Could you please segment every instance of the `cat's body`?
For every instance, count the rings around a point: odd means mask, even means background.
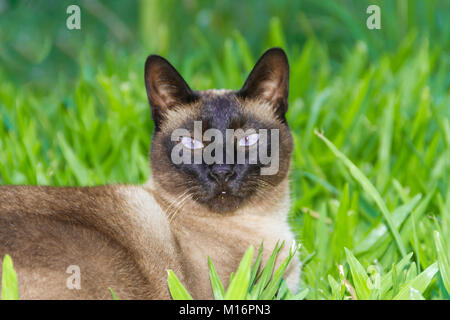
[[[257,247],[264,241],[264,256],[268,257],[278,240],[286,240],[286,248],[278,261],[284,257],[292,240],[286,220],[289,197],[287,184],[280,188],[281,201],[273,203],[273,207],[250,207],[227,217],[210,215],[194,204],[184,207],[185,212],[179,213],[170,224],[166,213],[175,213],[155,199],[153,186],[149,184],[141,187],[121,185],[86,188],[0,187],[0,199],[2,206],[0,217],[0,256],[8,253],[12,256],[19,278],[20,298],[29,299],[70,299],[81,298],[104,299],[112,298],[108,288],[112,288],[121,299],[170,299],[167,287],[167,269],[173,269],[195,298],[212,298],[206,256],[211,257],[222,280],[227,284],[230,273],[235,271],[245,250],[251,244]],[[68,289],[66,283],[71,274],[65,272],[70,265],[79,265],[81,274],[81,289]],[[291,278],[287,279],[290,287],[295,288],[298,282],[299,266],[295,260],[291,265]],[[107,219],[107,224],[100,217]]]
[[[287,108],[287,102],[278,99],[287,99],[285,70],[280,71],[278,87],[269,82],[266,64],[273,68],[277,65],[283,70],[285,56],[280,49],[276,49],[261,59],[240,92],[220,91],[192,92],[178,77],[178,73],[158,57],[150,56],[146,66],[146,83],[156,127],[152,145],[152,179],[143,186],[116,185],[79,188],[63,188],[20,186],[0,186],[0,257],[7,253],[12,256],[18,274],[20,297],[26,299],[111,299],[110,287],[120,299],[168,299],[167,269],[172,269],[196,299],[212,298],[208,269],[207,256],[211,258],[223,282],[228,283],[230,273],[236,270],[244,252],[250,244],[258,248],[263,241],[265,259],[269,256],[277,241],[285,241],[284,249],[278,259],[278,264],[286,256],[293,237],[288,227],[289,193],[288,174],[292,142],[282,109],[282,117],[277,118],[278,107]],[[222,127],[244,126],[249,123],[260,128],[275,128],[280,130],[280,153],[286,157],[280,160],[279,172],[271,176],[258,176],[260,166],[246,164],[228,166],[213,164],[173,166],[168,159],[171,143],[168,139],[173,129],[199,118],[208,126]],[[297,259],[291,263],[286,277],[289,287],[295,290],[299,279],[299,263]],[[73,288],[67,283],[74,270],[71,266],[79,267],[82,288]],[[252,76],[267,86],[263,95],[261,86],[253,87]],[[278,72],[272,68],[274,77]],[[173,107],[172,99],[178,107]]]

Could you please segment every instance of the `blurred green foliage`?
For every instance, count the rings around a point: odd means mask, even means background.
[[[303,266],[301,289],[308,289],[308,299],[372,298],[448,299],[450,242],[450,66],[449,1],[214,1],[79,1],[82,13],[82,29],[70,31],[65,28],[66,7],[74,1],[0,1],[0,184],[90,185],[119,182],[143,183],[150,173],[148,155],[152,126],[143,78],[144,61],[149,52],[167,56],[194,89],[223,88],[239,89],[260,53],[272,46],[281,46],[287,50],[291,67],[290,101],[288,120],[294,136],[295,148],[292,161],[292,209],[289,219],[300,243]],[[367,30],[367,4],[377,4],[381,7],[382,30]],[[368,286],[378,275],[382,287]]]
[[[166,56],[177,64],[190,62],[197,69],[211,69],[202,62],[212,55],[220,59],[224,58],[223,46],[227,39],[235,38],[238,30],[252,53],[257,55],[270,46],[276,44],[298,52],[302,49],[308,39],[316,39],[329,48],[328,52],[333,63],[340,63],[354,43],[359,40],[365,42],[368,48],[368,57],[372,59],[397,49],[399,42],[412,34],[417,38],[426,37],[448,49],[450,34],[450,29],[447,22],[450,2],[443,0],[375,0],[371,1],[361,0],[301,0],[297,1],[283,0],[272,1],[250,0],[245,1],[173,0],[102,0],[0,0],[0,61],[3,71],[7,73],[9,78],[50,88],[56,74],[63,74],[64,78],[75,80],[79,71],[80,55],[86,54],[86,47],[92,48],[87,55],[90,60],[101,61],[106,51],[113,50],[115,55],[147,55],[151,52]],[[369,4],[378,4],[381,8],[382,29],[374,31],[367,29],[365,22],[368,16],[366,9]],[[72,4],[78,4],[81,9],[82,30],[70,30],[66,29],[67,7]],[[276,28],[282,31],[282,37],[277,38],[277,33],[271,33],[271,24],[277,24]]]

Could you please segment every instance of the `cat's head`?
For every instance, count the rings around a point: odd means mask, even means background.
[[[264,53],[256,64],[241,89],[237,91],[222,90],[193,91],[170,63],[160,56],[152,55],[148,57],[145,66],[145,82],[155,128],[151,148],[151,161],[153,178],[157,185],[180,201],[189,198],[215,212],[231,212],[243,206],[268,201],[277,201],[271,195],[276,187],[287,179],[292,149],[292,138],[286,120],[286,112],[288,107],[289,67],[286,55],[281,48],[273,48]]]

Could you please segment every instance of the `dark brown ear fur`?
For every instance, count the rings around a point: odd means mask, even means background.
[[[176,106],[193,102],[197,99],[196,95],[189,87],[182,77],[172,65],[165,59],[157,55],[150,55],[147,59],[145,65],[145,81],[147,93],[152,113],[152,118],[155,124],[155,129],[159,130],[161,124],[161,120],[165,111]]]
[[[287,57],[284,51],[280,48],[272,48],[267,50],[258,61],[248,77],[244,85],[237,94],[239,96],[243,98],[259,98],[267,101],[273,105],[276,110],[276,112],[282,121],[285,121],[285,116],[288,106],[289,76],[289,66]]]

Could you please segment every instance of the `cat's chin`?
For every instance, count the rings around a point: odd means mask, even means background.
[[[204,203],[211,211],[219,213],[231,213],[234,211],[238,210],[242,204],[243,200],[243,199],[240,198],[232,195],[226,195],[228,194],[223,195],[221,194],[211,199]]]

